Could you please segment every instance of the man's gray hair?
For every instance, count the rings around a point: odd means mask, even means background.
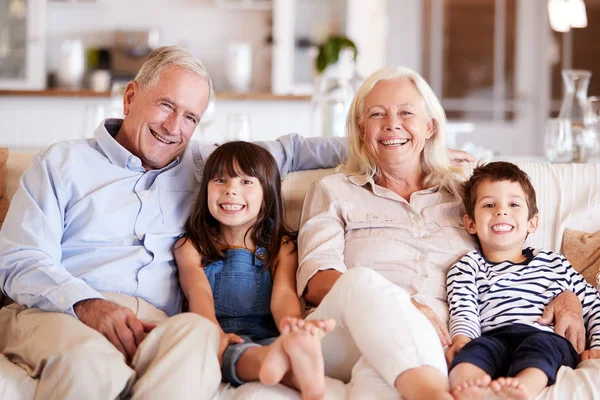
[[[209,75],[204,65],[195,55],[185,48],[177,46],[164,46],[158,48],[151,52],[134,79],[143,92],[157,83],[163,71],[170,67],[179,67],[187,69],[194,73],[207,82],[209,86],[209,102],[213,101],[214,94],[213,91],[213,85]]]

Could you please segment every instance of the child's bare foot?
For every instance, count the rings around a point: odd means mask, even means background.
[[[298,318],[286,317],[280,324],[280,332],[282,335],[287,333],[293,330],[303,329],[308,331],[313,334],[317,333],[317,329],[321,330],[322,335],[326,334],[332,331],[335,327],[336,323],[334,319],[314,320],[306,320]]]
[[[504,377],[506,378],[500,378],[490,383],[490,388],[493,394],[497,397],[502,399],[511,400],[528,400],[530,399],[529,395],[525,389],[516,378]]]
[[[294,330],[283,337],[283,348],[288,356],[291,366],[294,382],[301,394],[303,400],[318,400],[323,398],[325,393],[325,386],[324,363],[322,354],[321,343],[322,333],[319,328],[317,334],[313,334],[307,330]]]
[[[283,337],[290,333],[287,333],[281,336],[269,346],[269,350],[259,370],[259,379],[261,383],[268,385],[274,385],[279,383],[290,369],[290,360],[283,348]]]
[[[485,375],[476,379],[467,380],[456,385],[451,389],[451,393],[455,400],[480,400],[485,399],[490,392],[489,386],[491,381],[491,377],[489,375]]]

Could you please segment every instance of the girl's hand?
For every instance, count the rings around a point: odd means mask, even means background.
[[[452,342],[450,335],[446,326],[429,307],[420,303],[413,299],[411,299],[414,306],[429,319],[437,333],[440,338],[442,346],[451,346]]]
[[[454,358],[459,351],[468,343],[473,340],[467,336],[458,334],[452,340],[452,345],[447,348],[445,356],[449,368]]]
[[[583,351],[580,355],[580,362],[582,362],[586,360],[595,359],[600,359],[600,350],[596,350],[590,349]]]
[[[218,353],[219,363],[222,363],[222,359],[224,352],[228,345],[233,344],[237,344],[244,343],[244,339],[237,335],[232,333],[226,333],[221,331],[220,340],[219,352]]]

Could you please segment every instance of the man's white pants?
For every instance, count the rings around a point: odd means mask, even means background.
[[[39,379],[35,395],[35,399],[114,399],[130,394],[132,399],[209,399],[213,397],[221,380],[218,357],[219,329],[210,321],[198,315],[187,313],[168,318],[166,314],[143,300],[116,293],[103,293],[107,299],[132,310],[139,319],[159,325],[145,337],[129,366],[126,362],[124,356],[102,335],[69,315],[24,308],[14,304],[0,310],[0,325],[6,330],[0,339],[0,350],[11,361],[21,366],[33,377]]]

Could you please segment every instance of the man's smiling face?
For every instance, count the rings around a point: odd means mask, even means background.
[[[124,97],[124,111],[125,117],[122,126],[115,138],[122,146],[141,159],[143,167],[147,170],[163,168],[175,158],[183,153],[201,117],[207,106],[209,97],[209,85],[207,81],[188,69],[177,67],[167,67],[161,74],[155,85],[142,90],[136,82],[130,82],[126,89]]]

